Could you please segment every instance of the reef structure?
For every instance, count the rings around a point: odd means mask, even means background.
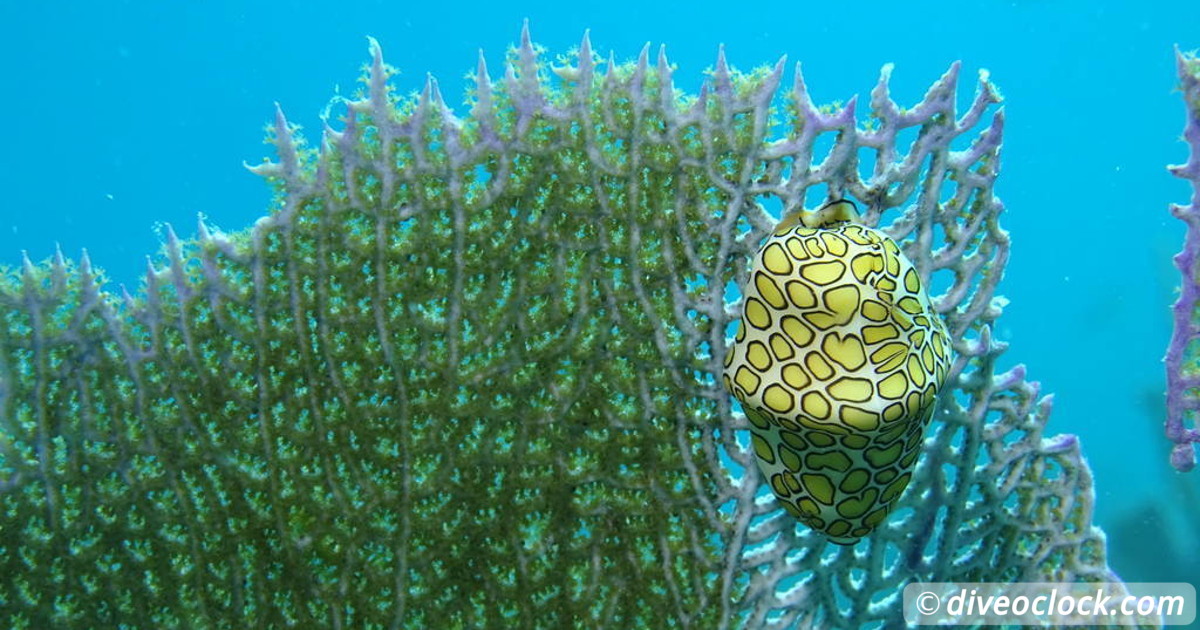
[[[397,96],[375,41],[362,95],[348,101],[340,130],[328,124],[314,150],[278,112],[272,136],[279,159],[252,168],[278,187],[278,206],[248,230],[225,234],[200,223],[195,240],[171,232],[137,295],[107,291],[85,253],[76,264],[61,257],[0,273],[0,622],[10,628],[455,627],[849,628],[903,625],[900,590],[911,581],[1117,581],[1106,562],[1104,535],[1091,523],[1095,488],[1075,437],[1044,434],[1052,403],[1019,367],[996,372],[1005,346],[990,333],[1004,303],[995,293],[1010,251],[995,190],[1004,120],[997,91],[983,73],[967,110],[957,111],[958,63],[932,85],[920,103],[903,109],[889,97],[889,66],[869,95],[870,119],[858,122],[859,101],[817,108],[799,70],[782,90],[785,62],[743,73],[727,65],[723,50],[698,95],[678,92],[665,51],[623,64],[597,56],[585,35],[576,53],[548,64],[525,30],[496,83],[481,57],[466,118],[455,116],[432,78],[414,98]],[[752,255],[777,221],[827,197],[857,200],[864,224],[895,240],[920,277],[952,343],[953,358],[910,482],[889,516],[853,546],[836,546],[780,508],[755,469],[748,422],[721,387],[722,366]]]
[[[1197,258],[1200,253],[1200,62],[1195,55],[1182,52],[1176,49],[1177,68],[1186,111],[1184,138],[1190,149],[1187,163],[1167,167],[1171,173],[1190,182],[1193,195],[1188,205],[1172,204],[1169,211],[1187,225],[1183,250],[1173,259],[1182,276],[1179,298],[1173,307],[1173,332],[1165,359],[1167,375],[1167,408],[1166,433],[1173,446],[1169,460],[1177,471],[1191,471],[1196,465],[1195,443],[1200,442],[1200,427],[1196,420],[1200,407],[1200,319],[1200,270]]]

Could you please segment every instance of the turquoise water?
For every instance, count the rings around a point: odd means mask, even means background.
[[[1182,105],[1174,89],[1173,46],[1200,48],[1200,2],[1142,2],[1115,8],[1088,2],[1026,1],[916,4],[864,2],[848,8],[819,4],[692,3],[681,9],[646,2],[536,5],[426,3],[413,9],[396,3],[317,3],[285,10],[262,3],[0,3],[0,119],[7,121],[0,171],[0,264],[18,264],[23,249],[36,261],[52,254],[56,243],[73,258],[86,246],[94,263],[131,288],[160,241],[159,223],[169,223],[182,235],[194,234],[197,214],[227,230],[241,229],[265,213],[270,191],[241,165],[270,155],[261,138],[276,101],[315,138],[320,113],[334,92],[352,93],[366,56],[366,35],[378,38],[403,90],[418,90],[430,72],[454,106],[481,49],[495,74],[526,17],[536,40],[554,54],[576,46],[586,28],[600,53],[632,58],[646,42],[666,45],[681,87],[694,89],[722,43],[731,63],[744,69],[786,56],[802,65],[815,100],[829,102],[869,92],[883,63],[895,62],[894,99],[913,104],[953,60],[962,60],[967,79],[985,67],[1005,94],[1007,122],[1000,194],[1015,247],[1000,293],[1012,300],[998,332],[1011,346],[1006,360],[1027,364],[1030,376],[1056,395],[1050,431],[1080,434],[1097,481],[1097,522],[1110,533],[1111,565],[1128,581],[1200,580],[1200,506],[1184,498],[1200,496],[1200,471],[1182,477],[1168,468],[1162,431],[1164,377],[1161,361],[1169,333],[1168,309],[1178,277],[1169,259],[1182,241],[1182,226],[1167,214],[1167,203],[1187,201],[1187,187],[1167,174],[1163,165],[1184,161]]]

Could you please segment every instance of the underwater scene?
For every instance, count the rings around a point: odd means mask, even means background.
[[[0,118],[8,121],[0,177],[0,628],[610,628],[1199,627],[1200,545],[1200,125],[1200,2],[1091,3],[1078,0],[740,5],[721,3],[171,3],[135,1],[0,3]],[[1116,601],[1155,596],[1172,605],[1103,614],[1092,610],[1016,611],[1050,585],[1098,585]],[[1014,606],[1001,622],[966,604]]]

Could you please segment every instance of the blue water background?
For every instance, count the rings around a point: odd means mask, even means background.
[[[973,92],[976,71],[985,67],[1005,94],[1007,123],[999,193],[1008,208],[1001,221],[1013,236],[1012,257],[1000,292],[1011,300],[997,333],[1011,344],[1005,364],[1025,363],[1031,377],[1057,396],[1049,433],[1077,433],[1096,475],[1098,523],[1109,531],[1114,567],[1131,581],[1173,579],[1181,566],[1200,576],[1199,523],[1187,520],[1181,487],[1200,487],[1200,471],[1185,479],[1168,468],[1161,432],[1164,354],[1177,275],[1169,260],[1182,241],[1183,227],[1166,212],[1169,202],[1186,202],[1189,190],[1163,169],[1186,158],[1172,47],[1200,48],[1200,2],[991,1],[950,3],[762,3],[703,1],[672,6],[649,2],[509,4],[346,2],[330,3],[4,2],[0,4],[0,118],[5,124],[0,162],[0,264],[19,265],[22,249],[34,260],[45,259],[58,244],[69,258],[85,249],[112,280],[134,287],[167,222],[183,236],[195,235],[198,213],[226,231],[246,227],[267,210],[270,190],[242,167],[272,154],[262,140],[276,102],[315,139],[321,111],[334,93],[352,94],[367,56],[366,35],[378,37],[388,62],[402,69],[395,82],[404,91],[419,90],[428,72],[437,77],[448,100],[462,114],[464,80],[482,48],[495,78],[526,17],[536,40],[556,54],[577,46],[586,28],[600,54],[633,58],[645,43],[666,44],[680,87],[695,89],[723,43],[730,62],[743,70],[781,57],[801,62],[815,100],[829,103],[869,92],[883,63],[895,62],[894,97],[903,105],[913,105],[954,60],[963,60],[963,100]]]

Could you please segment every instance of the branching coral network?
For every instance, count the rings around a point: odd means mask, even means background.
[[[225,234],[201,225],[196,239],[169,238],[137,294],[115,294],[99,284],[90,260],[61,257],[3,272],[0,287],[0,622],[8,627],[531,627],[843,628],[901,624],[900,590],[910,581],[1117,580],[1106,564],[1104,535],[1091,523],[1095,489],[1076,438],[1045,433],[1051,402],[1019,367],[995,371],[1004,347],[990,332],[1004,305],[995,293],[1010,251],[995,190],[1004,120],[996,87],[982,74],[966,110],[956,108],[961,68],[956,63],[911,107],[892,101],[887,66],[867,99],[831,108],[814,105],[798,66],[785,88],[785,62],[743,73],[729,66],[722,51],[698,95],[677,90],[666,52],[645,50],[630,64],[598,56],[586,35],[576,52],[550,65],[525,31],[496,80],[480,58],[468,114],[456,116],[431,78],[417,97],[399,97],[375,42],[363,92],[310,149],[280,112],[273,130],[278,160],[253,168],[278,188],[278,207],[247,230]],[[748,259],[778,218],[835,195],[857,201],[865,223],[894,238],[932,292],[933,312],[946,323],[955,358],[910,485],[888,519],[853,547],[837,547],[780,509],[754,470],[745,417],[720,387],[721,362],[738,306],[730,288],[745,281]]]

